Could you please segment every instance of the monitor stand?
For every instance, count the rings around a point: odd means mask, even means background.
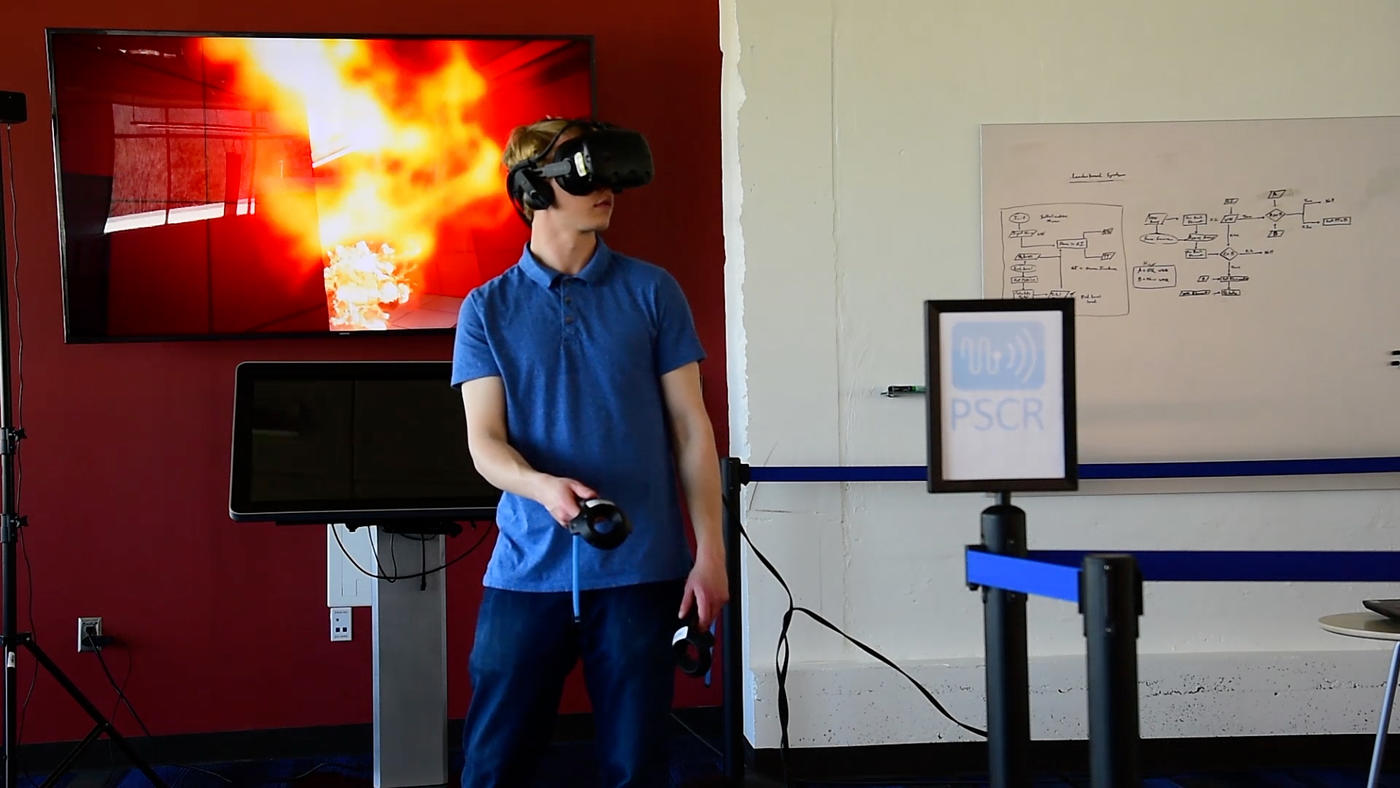
[[[365,569],[401,578],[397,580],[375,579],[372,594],[373,668],[373,785],[377,788],[448,785],[448,754],[447,642],[445,572],[439,571],[418,578],[412,575],[443,566],[446,559],[445,540],[462,532],[459,524],[440,521],[399,520],[382,523],[371,534],[379,559],[378,566]],[[346,524],[351,530],[368,524]]]

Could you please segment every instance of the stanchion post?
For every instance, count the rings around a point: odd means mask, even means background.
[[[989,774],[991,788],[1025,788],[1030,785],[1029,754],[1030,735],[1028,666],[1026,620],[1026,594],[983,586]],[[1027,553],[1024,511],[1010,504],[1010,492],[1000,492],[997,504],[985,509],[981,516],[982,548],[991,553],[1024,558]]]
[[[722,712],[723,762],[725,779],[729,785],[741,785],[744,779],[745,765],[742,708],[742,610],[740,569],[741,537],[740,495],[742,486],[749,481],[749,466],[730,456],[721,462],[721,478],[724,491],[724,539],[729,590],[729,600],[723,612],[722,675],[723,708]]]
[[[1091,783],[1092,788],[1130,788],[1141,785],[1137,660],[1138,619],[1142,612],[1142,579],[1136,560],[1130,555],[1089,555],[1082,560],[1080,603],[1087,642],[1087,681]]]

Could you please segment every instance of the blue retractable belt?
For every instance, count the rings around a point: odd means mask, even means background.
[[[1081,480],[1220,477],[1237,476],[1275,476],[1383,473],[1400,471],[1400,457],[1219,461],[1080,464],[1077,474]],[[748,472],[750,482],[872,482],[927,481],[927,466],[751,466]]]
[[[1135,558],[1143,580],[1149,582],[1400,582],[1400,552],[1357,551],[1120,551]],[[1078,576],[1084,559],[1099,552],[1060,550],[1030,551],[1026,557],[1004,556],[969,547],[966,553],[966,580],[970,584],[1077,602],[1079,593]]]
[[[1079,602],[1079,565],[1061,565],[1012,556],[991,553],[969,548],[966,552],[966,580],[970,584],[1075,602]]]

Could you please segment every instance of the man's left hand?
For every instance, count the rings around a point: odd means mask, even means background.
[[[684,594],[679,613],[679,618],[685,618],[693,604],[696,609],[698,625],[704,629],[709,629],[720,610],[727,603],[729,596],[729,587],[725,563],[722,556],[713,556],[703,555],[698,558],[687,579]]]

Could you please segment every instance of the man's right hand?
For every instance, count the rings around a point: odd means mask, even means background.
[[[540,484],[536,500],[547,509],[553,518],[562,526],[566,526],[580,513],[580,501],[599,497],[595,491],[577,480],[563,477],[545,476]]]

